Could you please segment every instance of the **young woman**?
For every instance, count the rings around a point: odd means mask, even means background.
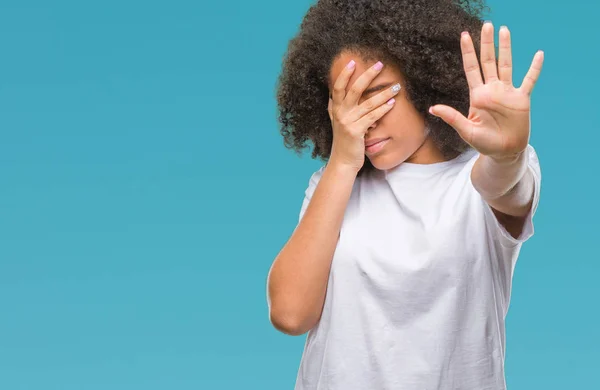
[[[520,87],[513,86],[510,32],[503,26],[499,31],[499,53],[496,57],[494,25],[481,21],[484,4],[474,1],[430,0],[320,0],[309,9],[297,35],[290,43],[278,85],[279,116],[286,145],[299,151],[311,142],[314,155],[327,163],[310,177],[298,225],[272,265],[268,279],[268,298],[271,322],[281,331],[296,336],[309,331],[296,382],[296,390],[322,389],[335,390],[399,389],[406,390],[504,390],[505,319],[509,305],[513,272],[521,246],[533,233],[533,218],[540,196],[541,172],[535,151],[530,144],[530,96],[542,68],[543,53],[538,51]]]

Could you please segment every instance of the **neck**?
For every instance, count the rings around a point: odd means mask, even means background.
[[[458,153],[453,156],[445,157],[439,148],[431,138],[430,136],[427,136],[424,141],[421,145],[405,162],[416,164],[431,164],[450,160],[458,155]]]

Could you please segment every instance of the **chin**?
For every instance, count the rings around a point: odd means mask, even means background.
[[[384,154],[379,155],[375,155],[370,157],[367,157],[371,163],[376,169],[381,170],[388,170],[393,168],[403,163],[407,159],[397,158],[391,158],[391,156]]]

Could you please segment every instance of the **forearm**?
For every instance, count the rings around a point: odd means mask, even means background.
[[[482,155],[478,158],[471,172],[471,180],[475,188],[487,202],[493,208],[505,214],[520,217],[527,215],[532,205],[534,190],[534,178],[528,167],[528,151],[526,148],[521,154],[512,158],[501,160]]]
[[[320,317],[325,297],[332,259],[336,247],[343,218],[356,176],[356,171],[330,163],[325,169],[302,219],[288,241],[275,260],[269,274],[268,287],[269,308],[272,322],[281,331],[291,334],[302,334],[314,326]]]

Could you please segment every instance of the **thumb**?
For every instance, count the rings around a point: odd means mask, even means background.
[[[472,124],[467,118],[454,108],[444,105],[433,105],[429,110],[430,114],[438,117],[455,129],[458,133],[465,141],[469,142],[469,138],[471,138],[472,128]]]

